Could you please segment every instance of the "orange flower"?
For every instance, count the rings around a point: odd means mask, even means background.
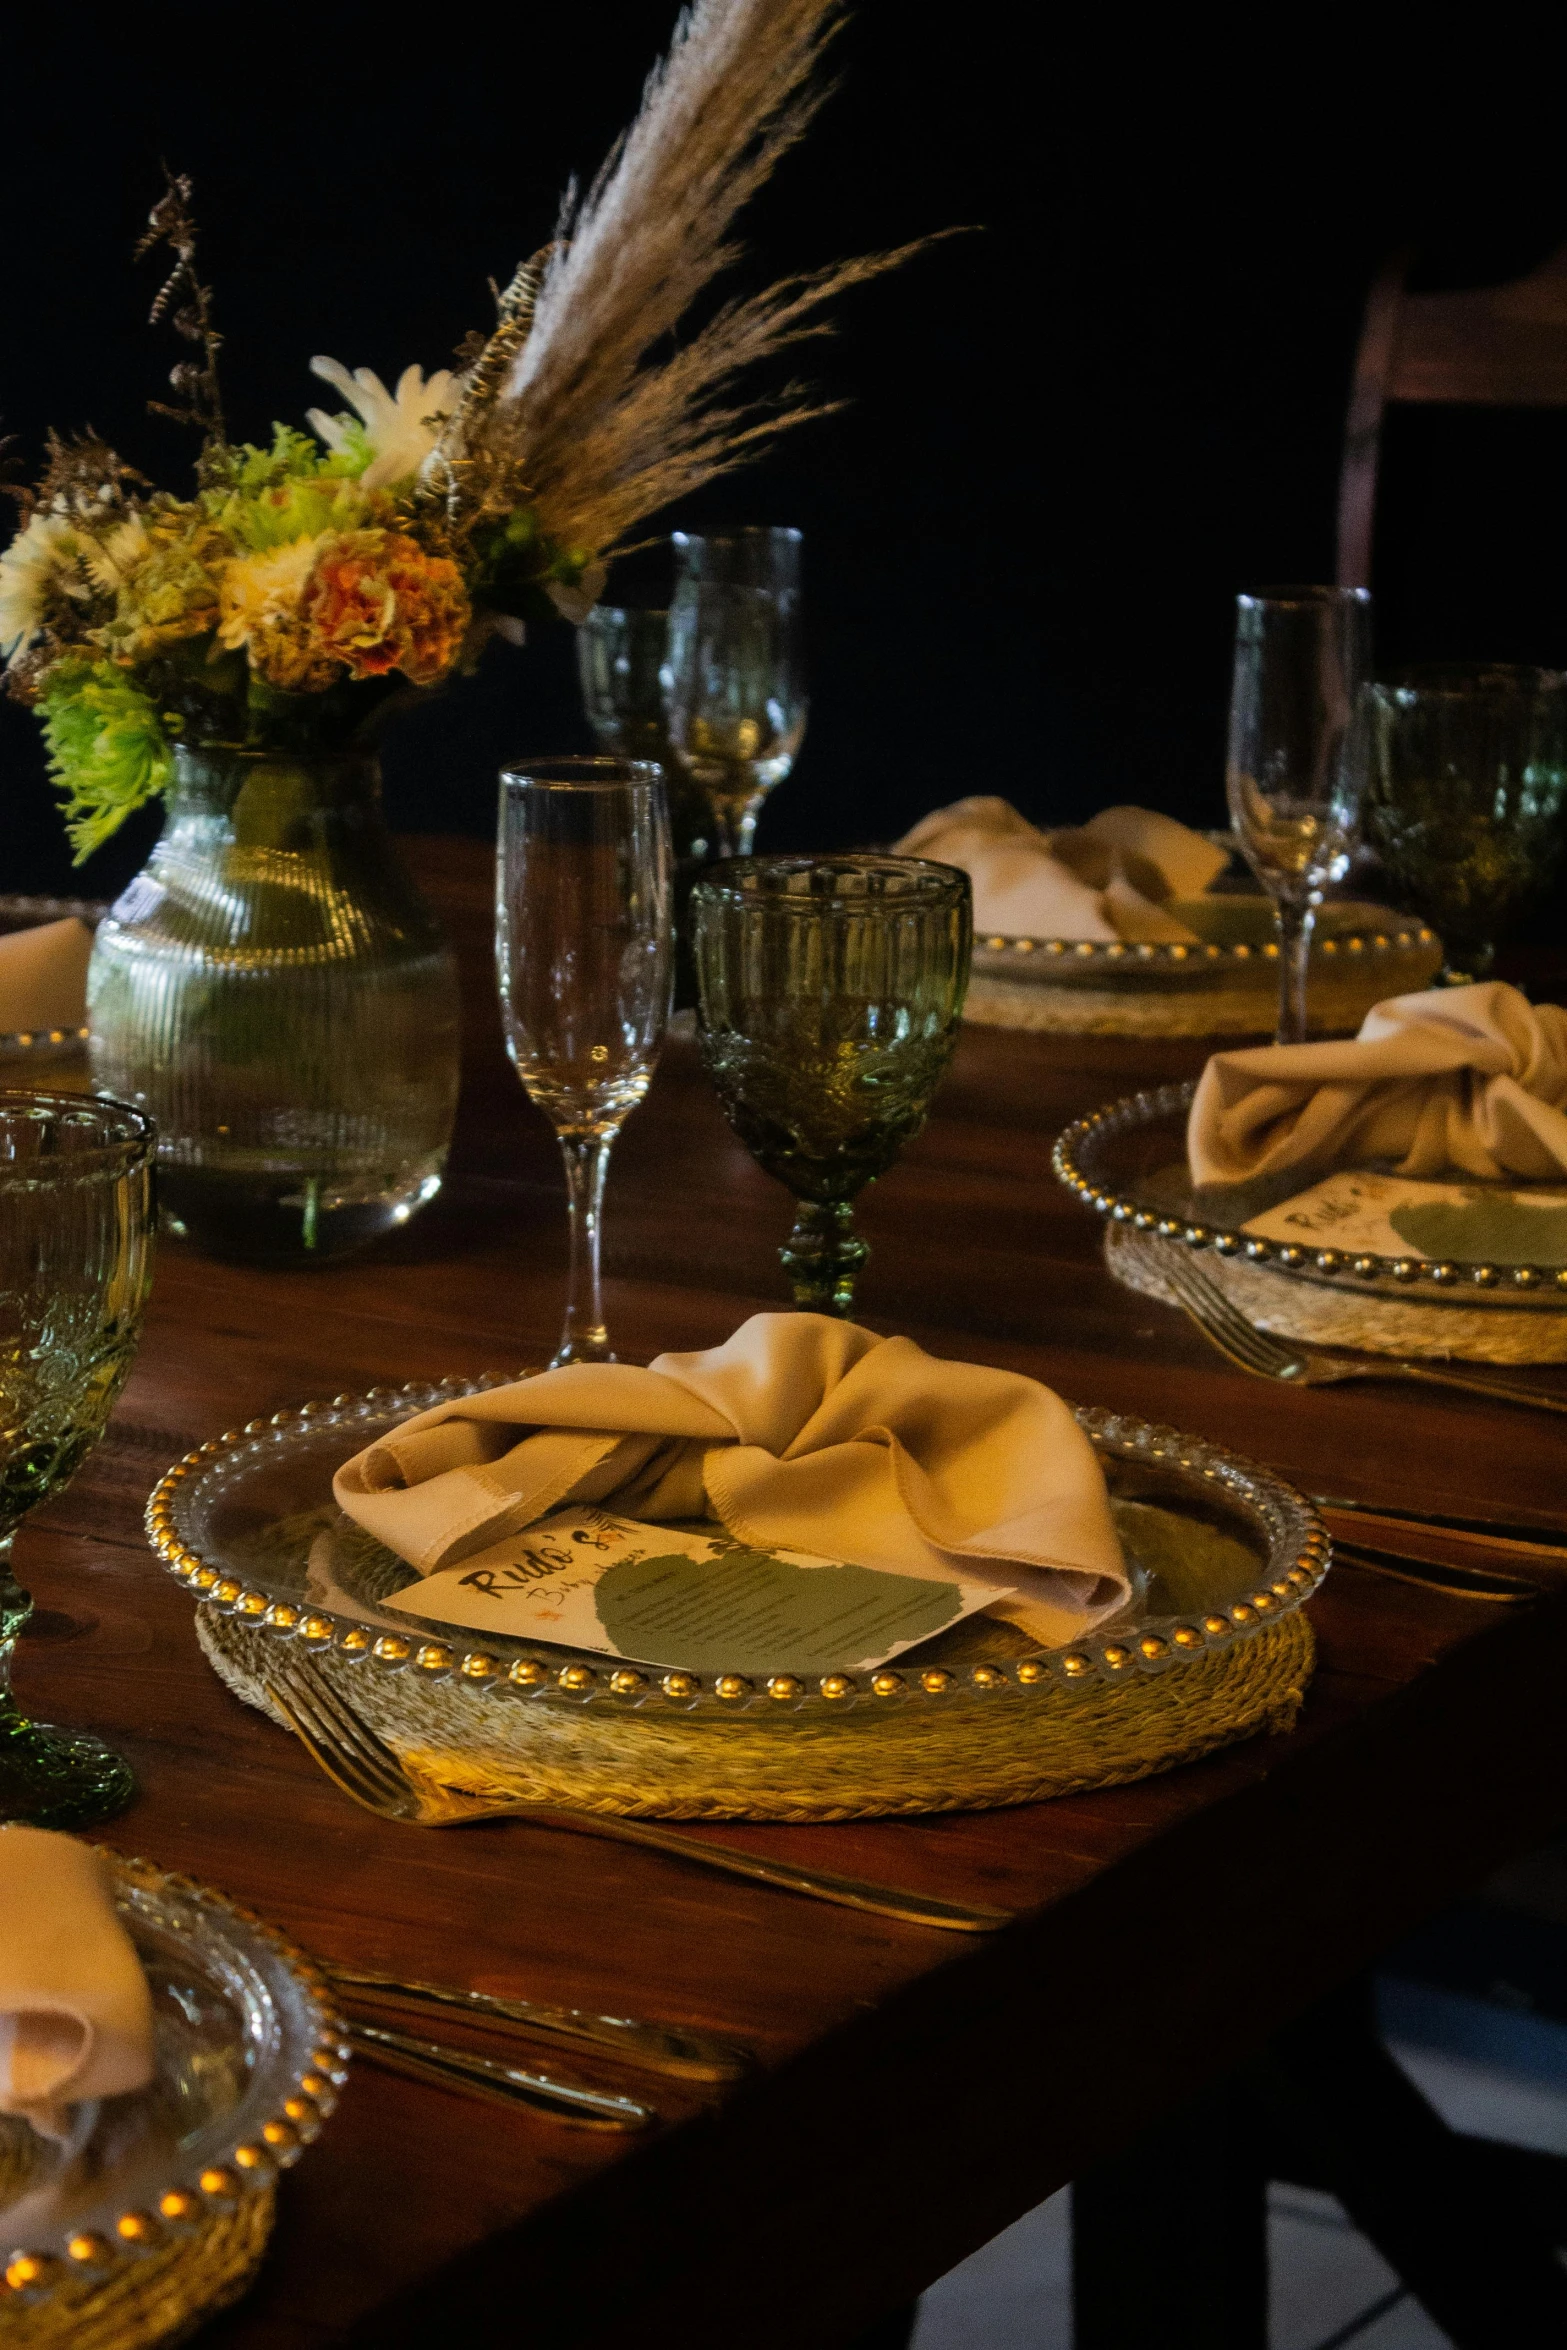
[[[411,538],[399,532],[373,529],[335,535],[320,542],[304,600],[302,613],[319,654],[343,663],[355,677],[376,676],[398,668],[416,685],[432,685],[453,663],[470,622],[469,602],[458,567],[447,558],[429,555]]]

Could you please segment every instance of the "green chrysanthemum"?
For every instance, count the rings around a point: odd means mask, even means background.
[[[132,812],[166,790],[172,771],[171,727],[158,706],[112,663],[68,659],[54,665],[39,696],[38,709],[48,749],[50,770],[63,792],[67,830],[81,862],[107,839]]]

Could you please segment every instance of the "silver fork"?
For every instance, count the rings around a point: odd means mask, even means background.
[[[1404,1381],[1450,1389],[1567,1415],[1567,1400],[1533,1388],[1393,1358],[1349,1356],[1291,1345],[1251,1324],[1215,1281],[1184,1249],[1172,1243],[1152,1255],[1136,1236],[1124,1234],[1122,1242],[1143,1256],[1173,1293],[1183,1310],[1217,1349],[1248,1373],[1304,1388],[1361,1379]]]
[[[839,1905],[930,1927],[973,1933],[994,1931],[1012,1922],[1011,1911],[949,1902],[858,1879],[778,1861],[680,1833],[647,1821],[550,1803],[469,1798],[450,1790],[435,1798],[412,1781],[395,1752],[368,1726],[309,1657],[276,1658],[266,1683],[267,1694],[324,1773],[348,1796],[380,1817],[422,1827],[445,1827],[489,1818],[518,1817],[645,1847],[703,1867]]]

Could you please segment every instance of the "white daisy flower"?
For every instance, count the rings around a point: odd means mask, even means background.
[[[6,658],[31,639],[44,623],[50,606],[62,592],[77,601],[86,601],[91,591],[82,576],[82,563],[92,561],[92,545],[65,519],[56,515],[36,511],[0,556],[0,658]]]
[[[319,355],[310,361],[312,373],[338,390],[360,419],[373,459],[360,479],[365,488],[387,487],[417,474],[436,445],[439,428],[455,405],[454,378],[450,370],[439,370],[426,381],[419,366],[407,367],[390,393],[373,370],[361,368],[350,373],[340,362]],[[306,420],[331,451],[344,454],[353,447],[348,418],[311,409]]]

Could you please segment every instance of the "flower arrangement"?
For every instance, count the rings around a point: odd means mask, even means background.
[[[640,112],[583,200],[568,191],[557,238],[498,291],[495,328],[468,339],[451,370],[407,369],[391,391],[372,372],[316,357],[310,366],[345,405],[308,411],[309,432],[278,423],[268,444],[229,440],[224,420],[212,295],[198,276],[190,181],[171,176],[137,253],[167,245],[174,264],[151,309],[190,347],[170,377],[176,401],[152,405],[201,433],[193,496],[159,490],[95,436],[50,437],[47,469],[35,487],[17,491],[21,526],[0,559],[0,649],[7,691],[37,709],[79,861],[169,782],[176,741],[323,750],[361,739],[398,698],[438,688],[473,667],[489,640],[558,614],[579,622],[601,588],[607,563],[649,516],[823,408],[794,387],[770,401],[736,394],[742,370],[825,328],[821,305],[849,285],[893,265],[915,247],[838,265],[723,305],[689,341],[674,339],[695,298],[734,260],[733,218],[807,126],[823,96],[815,69],[837,23],[838,0],[696,0],[647,86]]]

